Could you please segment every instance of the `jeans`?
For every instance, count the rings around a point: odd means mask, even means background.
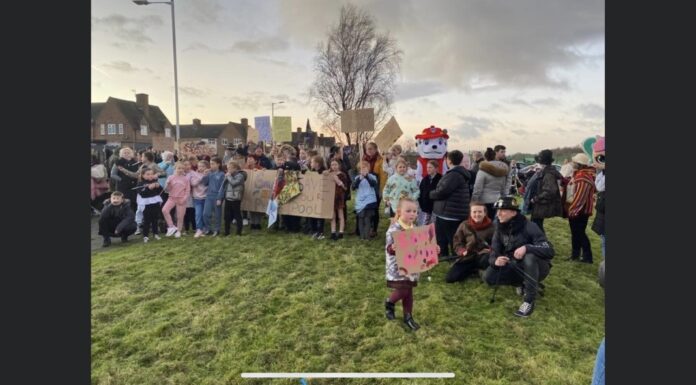
[[[548,261],[540,258],[528,252],[521,261],[515,260],[510,262],[504,266],[500,267],[492,265],[488,267],[485,273],[484,279],[489,285],[502,284],[508,284],[515,285],[524,284],[525,294],[524,301],[530,303],[535,301],[538,287],[534,281],[540,282],[547,277],[550,271],[550,265]],[[518,271],[514,264],[516,264],[525,274]]]
[[[440,247],[440,256],[445,256],[454,255],[453,239],[457,229],[462,221],[451,221],[436,217],[435,222],[435,230],[437,243]]]
[[[204,199],[193,199],[194,208],[195,212],[195,225],[197,230],[202,230],[204,226],[203,221],[203,216],[205,201]]]
[[[203,211],[203,226],[200,228],[205,232],[209,231],[220,232],[221,223],[222,215],[222,206],[219,206],[216,204],[217,200],[216,198],[206,198]],[[213,228],[211,215],[213,214],[213,209],[215,213],[215,227]]]
[[[598,349],[594,368],[592,381],[591,385],[605,385],[605,341],[604,337]]]
[[[359,213],[357,215],[360,239],[366,240],[369,239],[369,235],[372,228],[373,222],[373,218],[375,215],[375,208],[369,209],[365,208]]]
[[[135,213],[135,218],[136,224],[140,225],[139,226],[143,223],[144,217],[144,215],[145,205],[137,205],[137,209]]]

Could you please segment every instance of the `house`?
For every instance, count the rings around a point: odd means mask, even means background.
[[[193,125],[180,125],[180,144],[181,152],[185,155],[191,153],[200,154],[195,151],[200,151],[200,144],[205,144],[207,148],[206,155],[212,155],[216,154],[221,157],[228,146],[236,146],[240,144],[245,144],[247,140],[249,126],[247,118],[242,118],[240,123],[229,122],[225,124],[202,124],[200,119],[193,119]],[[197,146],[199,150],[194,150]]]
[[[150,105],[148,99],[148,94],[136,94],[136,101],[130,101],[109,97],[105,103],[92,103],[91,110],[91,137],[92,147],[102,148],[106,147],[110,148],[128,146],[137,151],[152,146],[153,137],[174,137],[172,125],[158,106]]]
[[[317,150],[319,154],[326,157],[330,152],[330,148],[336,144],[336,141],[334,137],[324,137],[324,135],[311,130],[308,121],[306,130],[304,133],[301,127],[297,127],[296,132],[292,132],[292,145],[301,148]]]

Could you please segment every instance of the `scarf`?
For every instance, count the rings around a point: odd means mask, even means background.
[[[467,219],[467,222],[470,227],[475,231],[480,231],[485,229],[491,226],[492,222],[492,220],[487,216],[486,215],[481,223],[475,223],[472,218]]]

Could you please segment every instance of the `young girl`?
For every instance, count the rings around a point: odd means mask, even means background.
[[[220,232],[222,212],[222,201],[224,193],[223,188],[223,183],[225,179],[225,175],[221,170],[221,159],[217,157],[212,157],[210,163],[210,169],[202,179],[201,182],[208,187],[205,202],[203,216],[203,232],[213,231],[209,234],[216,237]],[[213,209],[215,212],[215,230],[212,230],[212,219]]]
[[[195,211],[193,203],[193,186],[190,186],[191,191],[187,200],[185,216],[184,217],[184,228],[185,232],[182,234],[185,235],[191,229],[195,231],[196,230],[195,215]],[[196,173],[193,171],[191,161],[186,159],[183,163],[185,167],[185,175],[189,181],[190,185],[193,178]]]
[[[394,289],[389,298],[385,300],[385,312],[387,319],[392,320],[395,318],[395,303],[402,299],[404,322],[407,327],[414,331],[418,330],[420,327],[415,321],[412,316],[413,306],[413,287],[417,286],[419,277],[419,273],[414,273],[407,275],[401,275],[396,260],[395,242],[393,236],[394,232],[406,230],[413,228],[417,216],[418,208],[416,201],[409,198],[401,198],[398,202],[396,210],[396,216],[386,233],[386,244],[385,248],[386,260],[386,273],[387,287]],[[440,251],[438,246],[438,254]]]
[[[248,212],[250,227],[251,230],[261,230],[262,213],[250,211]],[[259,165],[259,162],[257,157],[253,155],[249,155],[246,159],[246,165],[245,169],[249,172],[253,170],[264,170],[264,168]]]
[[[225,215],[224,219],[225,223],[225,236],[230,236],[230,225],[233,218],[236,223],[237,230],[236,234],[241,237],[243,224],[242,218],[241,203],[243,197],[246,177],[246,173],[242,172],[240,165],[236,161],[232,160],[227,163],[227,170],[225,184]]]
[[[299,151],[299,158],[298,162],[300,166],[303,173],[307,171],[308,170],[308,166],[310,166],[310,160],[308,157],[307,152],[304,148]]]
[[[209,171],[209,165],[208,161],[202,160],[198,162],[198,166],[196,172],[191,177],[191,183],[194,209],[195,213],[196,231],[194,238],[197,238],[205,235],[202,230],[204,226],[203,221],[203,214],[207,192],[207,186],[202,183],[202,179]]]
[[[370,166],[370,172],[376,176],[378,182],[378,186],[377,190],[378,194],[377,199],[377,205],[376,209],[378,209],[381,198],[380,194],[383,190],[388,176],[383,169],[383,159],[379,152],[377,144],[373,142],[366,143],[363,144],[364,155],[362,160],[368,162]],[[372,218],[372,229],[370,235],[375,237],[379,222],[379,215],[374,215]]]
[[[330,172],[336,184],[334,199],[334,210],[331,222],[331,228],[332,234],[331,239],[335,241],[343,238],[345,226],[344,208],[346,203],[345,198],[345,194],[349,185],[349,181],[348,177],[341,169],[340,161],[337,159],[331,160],[330,168]],[[339,232],[337,236],[336,232],[336,221],[337,217],[339,224]]]
[[[368,240],[371,236],[373,221],[372,219],[375,214],[378,205],[377,196],[378,182],[376,177],[370,173],[370,163],[363,160],[360,164],[360,174],[356,176],[351,189],[357,190],[355,206],[359,235],[362,240]]]
[[[386,171],[388,178],[395,174],[396,170],[396,166],[397,160],[401,157],[402,149],[401,145],[395,144],[390,149],[386,156],[386,158],[383,163],[383,169],[385,173]]]
[[[162,208],[163,215],[168,226],[166,236],[173,236],[180,239],[186,210],[187,200],[190,195],[190,183],[188,178],[185,174],[185,165],[181,162],[175,163],[175,170],[174,174],[168,177],[165,183],[165,188],[169,193],[169,198]],[[177,223],[175,227],[171,215],[171,209],[175,206],[176,208]]]
[[[313,239],[317,239],[320,240],[325,238],[324,234],[325,220],[320,218],[311,218],[311,217],[307,219],[309,223],[310,227],[310,231]],[[321,174],[326,171],[324,160],[320,155],[316,155],[310,159],[310,171],[315,172]],[[335,240],[335,234],[332,234],[332,240]],[[335,225],[332,229],[332,232],[335,233]]]
[[[426,167],[428,176],[422,179],[419,188],[420,188],[420,192],[418,200],[420,208],[419,216],[417,221],[418,225],[426,225],[432,222],[433,201],[429,197],[430,192],[434,191],[442,176],[438,171],[439,166],[437,160],[429,160]]]
[[[399,158],[395,163],[396,173],[389,178],[383,192],[383,197],[385,204],[390,210],[390,217],[394,217],[394,209],[393,205],[398,202],[401,198],[406,197],[415,201],[419,198],[420,192],[419,187],[415,179],[407,175],[408,165],[405,159]]]
[[[151,169],[145,169],[142,175],[142,179],[138,185],[138,191],[137,200],[138,206],[143,206],[143,242],[146,243],[149,241],[149,233],[151,229],[155,239],[159,240],[158,220],[162,202],[161,193],[163,190],[158,181],[158,175]]]

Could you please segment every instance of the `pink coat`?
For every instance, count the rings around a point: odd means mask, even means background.
[[[174,198],[176,202],[182,202],[182,205],[187,200],[191,192],[189,178],[185,176],[180,176],[175,174],[168,177],[165,186],[170,198]]]
[[[191,186],[193,187],[193,198],[201,200],[206,199],[207,191],[207,186],[199,182],[203,179],[204,174],[199,172],[194,172],[190,179]]]

